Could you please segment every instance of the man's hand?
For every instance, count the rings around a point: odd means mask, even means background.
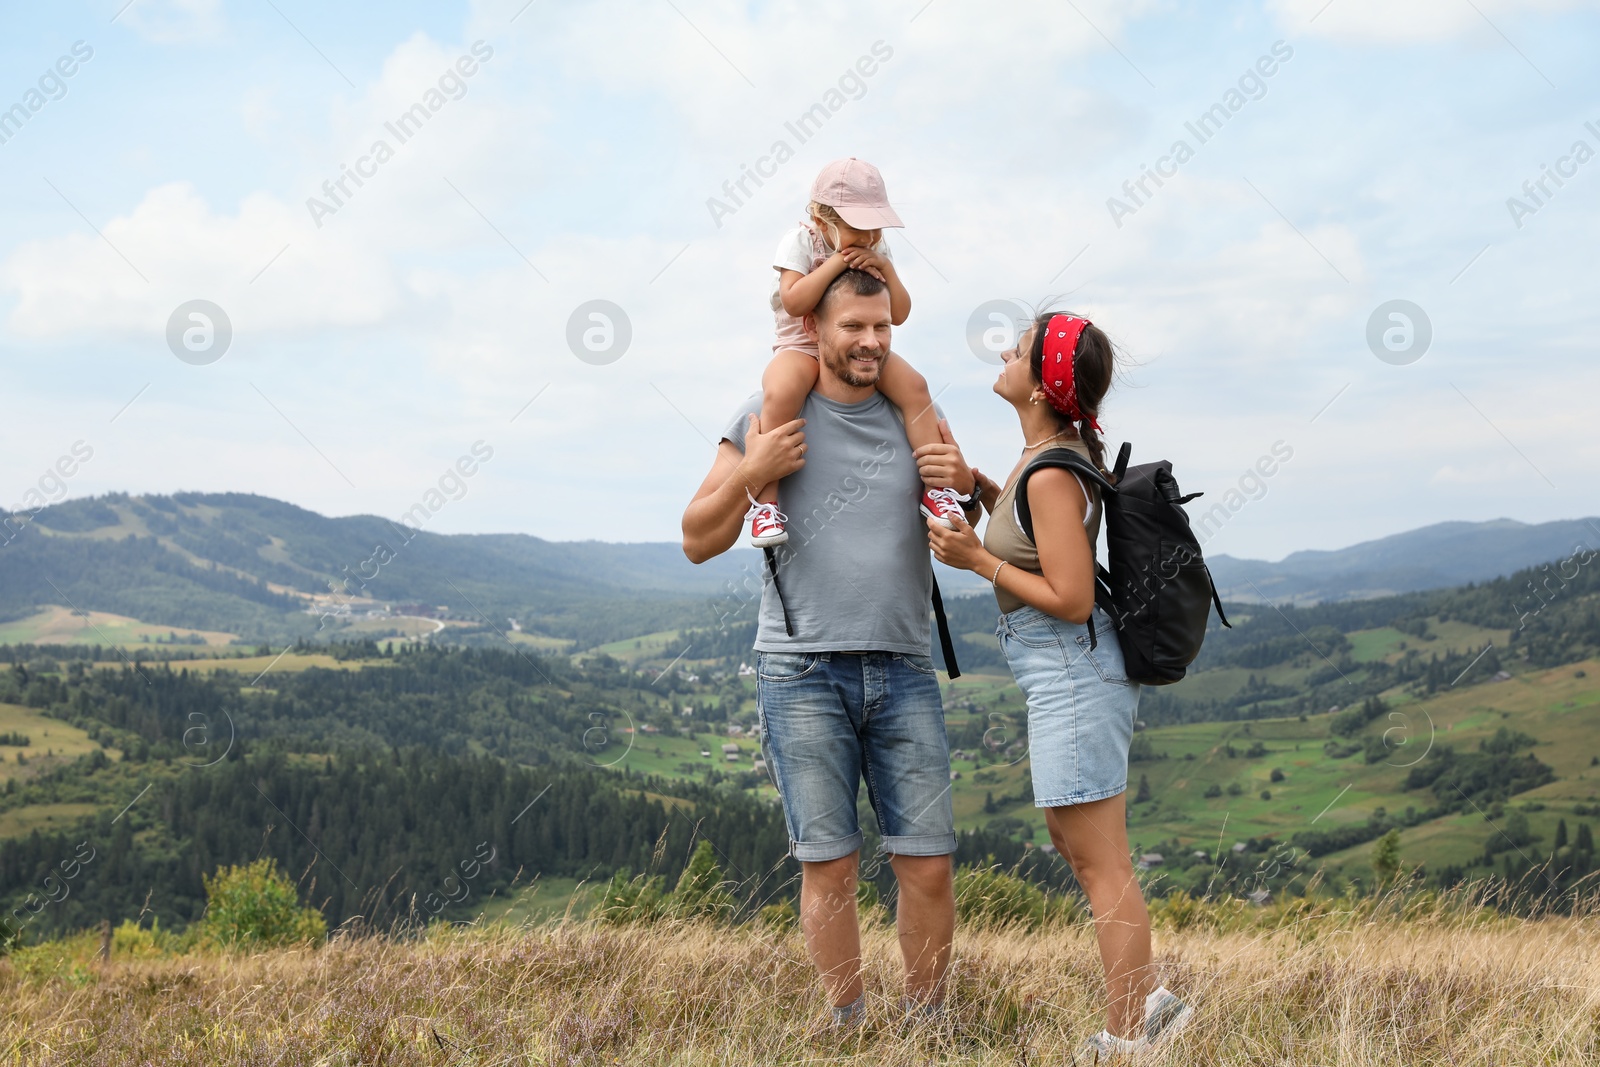
[[[744,457],[737,470],[753,495],[764,486],[803,468],[806,449],[803,419],[796,419],[765,433],[761,432],[759,416],[751,413],[746,431]]]
[[[915,450],[913,454],[917,461],[919,474],[929,488],[953,488],[965,496],[970,496],[976,484],[973,475],[950,431],[946,420],[941,419],[938,424],[942,443],[925,445]]]

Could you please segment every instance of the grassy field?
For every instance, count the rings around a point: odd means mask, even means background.
[[[899,1015],[900,965],[892,926],[870,925],[863,936],[868,1021],[846,1033],[825,1029],[826,1006],[798,934],[666,923],[622,929],[574,923],[537,927],[439,927],[421,941],[348,940],[320,948],[140,959],[124,948],[105,966],[90,962],[95,935],[28,949],[0,965],[0,1055],[6,1063],[39,1065],[385,1064],[389,1067],[456,1067],[467,1064],[654,1065],[673,1067],[768,1064],[970,1065],[986,1067],[1068,1063],[1077,1043],[1103,1025],[1100,962],[1088,923],[1064,924],[1038,931],[959,926],[943,1019],[908,1024]],[[1316,918],[1239,932],[1156,929],[1155,958],[1159,979],[1196,1005],[1195,1022],[1169,1045],[1138,1061],[1147,1064],[1517,1067],[1593,1063],[1600,1055],[1600,927],[1590,918],[1457,925],[1382,917],[1359,923]]]
[[[542,653],[565,653],[574,646],[575,641],[522,631],[507,631],[504,636],[514,645],[525,646]]]
[[[1600,663],[1592,661],[1441,692],[1429,700],[1397,705],[1363,732],[1386,739],[1388,755],[1379,762],[1367,764],[1360,754],[1332,760],[1321,749],[1329,737],[1330,715],[1233,723],[1190,724],[1145,731],[1153,747],[1167,758],[1130,766],[1130,788],[1145,776],[1153,798],[1146,804],[1134,804],[1129,834],[1136,846],[1174,838],[1198,848],[1214,849],[1245,838],[1272,836],[1286,842],[1297,830],[1362,823],[1380,806],[1397,815],[1409,804],[1423,810],[1435,802],[1429,791],[1406,792],[1402,786],[1410,768],[1438,744],[1471,751],[1505,725],[1538,738],[1533,754],[1553,768],[1559,780],[1513,798],[1510,806],[1525,809],[1535,833],[1550,841],[1558,819],[1581,820],[1572,806],[1595,802],[1600,790],[1600,692],[1594,682]],[[1401,831],[1402,851],[1408,864],[1462,863],[1479,852],[1492,829],[1479,812],[1436,820]],[[1332,872],[1365,867],[1371,845],[1363,845],[1322,858]],[[1222,786],[1222,796],[1204,797],[1207,786]],[[1245,754],[1257,742],[1267,751],[1253,758]],[[1274,768],[1283,772],[1283,781],[1270,781]],[[1232,783],[1240,787],[1239,796],[1225,792]]]
[[[648,660],[664,658],[670,660],[685,649],[680,630],[673,629],[643,635],[633,638],[604,644],[591,651],[596,654],[608,655],[622,662],[633,664]]]
[[[539,925],[566,917],[581,919],[587,915],[601,887],[594,882],[582,883],[572,878],[549,878],[541,876],[531,885],[518,888],[514,894],[468,905],[473,909],[474,921],[491,924],[498,923],[513,926]]]
[[[134,648],[160,647],[174,637],[187,640],[197,638],[207,646],[216,647],[225,646],[235,639],[234,634],[146,623],[129,617],[96,611],[80,614],[62,606],[48,606],[34,615],[0,625],[0,644],[65,644],[115,646]]]
[[[0,744],[0,783],[12,778],[26,779],[49,767],[78,759],[98,748],[85,731],[44,715],[38,710],[0,702],[0,735],[21,734],[29,739],[30,744],[20,747]],[[9,836],[4,819],[0,821],[0,837]],[[120,752],[108,749],[108,756],[113,759],[120,758]],[[18,761],[18,755],[25,757],[26,763]]]
[[[251,681],[266,672],[265,684],[272,674],[297,672],[313,668],[336,670],[355,670],[384,665],[385,660],[338,660],[325,653],[304,654],[290,652],[281,654],[203,659],[175,664],[174,669],[184,668],[191,671],[206,672],[225,670],[237,672]]]
[[[99,810],[99,806],[89,803],[62,803],[58,804],[37,804],[0,813],[0,838],[22,837],[36,830],[44,833],[68,831],[84,817],[92,815]]]

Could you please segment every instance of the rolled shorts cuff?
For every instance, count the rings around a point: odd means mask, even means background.
[[[859,851],[864,841],[864,835],[858,830],[850,836],[830,841],[816,842],[800,842],[791,840],[790,852],[794,859],[800,862],[825,862],[843,858]]]
[[[951,832],[927,835],[887,837],[882,839],[881,850],[888,855],[919,856],[938,856],[952,854],[957,850],[957,839],[955,833]]]
[[[1128,786],[1125,781],[1116,787],[1082,795],[1058,798],[1035,798],[1035,808],[1050,808],[1075,806],[1112,797],[1126,792]]]

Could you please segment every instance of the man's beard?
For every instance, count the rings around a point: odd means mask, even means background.
[[[856,388],[874,387],[880,375],[883,356],[861,346],[856,346],[839,353],[831,353],[826,358],[828,367],[844,384]],[[871,377],[866,377],[852,369],[850,359],[858,354],[867,357],[875,358],[877,370]]]

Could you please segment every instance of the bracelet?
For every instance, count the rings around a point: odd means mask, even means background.
[[[991,579],[991,585],[997,585],[997,580],[1001,569],[1009,562],[1002,559],[997,566]]]

